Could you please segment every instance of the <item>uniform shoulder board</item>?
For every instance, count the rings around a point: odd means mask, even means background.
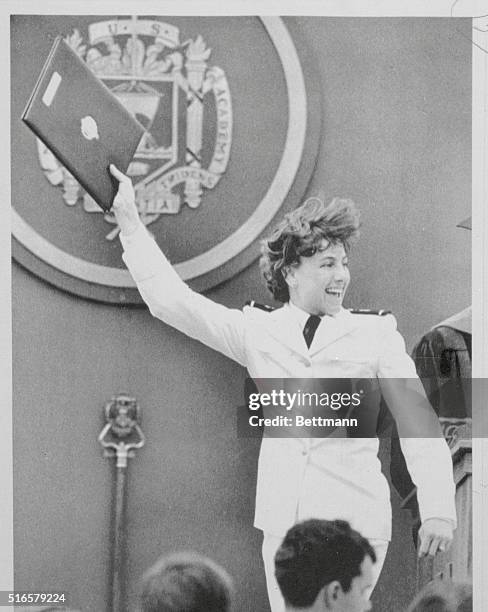
[[[260,309],[267,312],[271,312],[275,309],[272,306],[261,304],[253,300],[250,300],[246,301],[245,306],[249,306],[251,307]]]
[[[384,316],[388,314],[392,314],[390,310],[382,309],[377,310],[373,309],[350,309],[348,310],[353,314],[373,315]]]

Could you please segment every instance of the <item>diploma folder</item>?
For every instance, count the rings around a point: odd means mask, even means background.
[[[109,166],[112,162],[125,174],[145,130],[109,89],[92,72],[85,63],[59,35],[55,41],[21,118],[43,143],[49,148],[59,161],[75,178],[91,197],[106,211],[110,209],[118,189],[118,181],[110,174]]]

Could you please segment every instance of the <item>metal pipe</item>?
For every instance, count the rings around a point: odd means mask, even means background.
[[[135,449],[140,448],[145,444],[145,437],[139,426],[140,416],[139,405],[135,399],[126,395],[119,395],[112,398],[105,406],[105,414],[106,424],[98,438],[104,449],[104,456],[109,457],[116,457],[116,463],[112,511],[112,539],[111,564],[109,612],[123,612],[126,608],[125,585],[125,573],[126,551],[125,547],[126,533],[125,519],[126,509],[126,491],[128,458],[133,457]]]

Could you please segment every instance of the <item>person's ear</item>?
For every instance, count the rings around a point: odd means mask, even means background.
[[[285,266],[282,270],[283,277],[285,281],[289,287],[293,287],[296,286],[297,280],[296,282],[295,271],[295,266],[291,265],[287,265],[289,266]]]
[[[342,594],[342,588],[339,581],[335,580],[328,584],[323,587],[323,599],[325,606],[325,610],[333,610],[337,609],[341,592]]]

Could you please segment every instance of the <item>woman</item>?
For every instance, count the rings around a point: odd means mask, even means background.
[[[152,314],[190,336],[217,350],[246,367],[253,379],[328,378],[378,379],[393,413],[401,418],[404,398],[392,380],[417,377],[393,316],[357,316],[343,308],[342,303],[350,278],[347,259],[350,242],[358,232],[358,214],[352,202],[336,198],[328,207],[314,197],[288,215],[264,246],[261,264],[268,287],[283,306],[270,313],[250,306],[241,311],[224,307],[192,291],[178,276],[139,220],[131,180],[111,165],[111,172],[120,182],[113,210],[120,228],[124,260]],[[263,531],[263,557],[272,612],[285,609],[274,576],[274,555],[284,535],[293,524],[306,518],[343,519],[370,540],[376,551],[376,580],[381,569],[391,535],[391,514],[389,490],[378,460],[378,440],[374,438],[290,438],[268,437],[265,432],[260,450],[254,525]],[[412,437],[401,441],[412,478],[418,487],[422,520],[420,552],[433,554],[449,546],[455,524],[454,487],[450,454],[443,437],[427,440]]]

